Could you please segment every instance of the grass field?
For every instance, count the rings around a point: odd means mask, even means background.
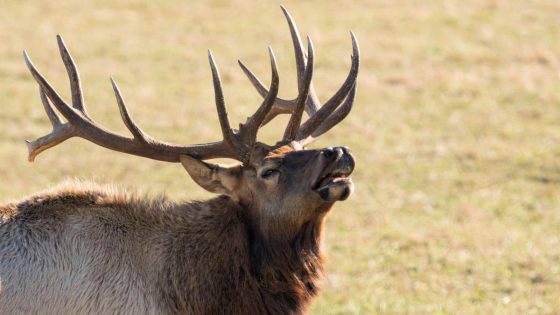
[[[560,1],[550,0],[329,1],[285,1],[303,34],[308,33],[314,40],[316,56],[315,86],[321,99],[329,98],[343,81],[349,68],[351,47],[348,31],[352,29],[360,40],[362,61],[358,93],[353,114],[315,145],[349,145],[359,161],[353,177],[358,188],[350,200],[339,204],[329,217],[325,245],[330,259],[322,293],[313,303],[312,314],[560,314]],[[261,101],[238,67],[237,58],[242,59],[264,79],[270,77],[266,45],[273,46],[280,66],[281,96],[292,97],[296,92],[295,70],[288,29],[276,1],[96,1],[96,5],[73,1],[0,1],[0,200],[19,198],[71,177],[117,183],[153,194],[164,192],[178,200],[208,197],[179,166],[113,153],[76,138],[41,155],[34,164],[28,163],[24,140],[47,134],[51,129],[39,101],[36,85],[25,67],[20,51],[25,48],[37,66],[66,98],[70,96],[64,67],[58,56],[55,34],[62,33],[80,69],[88,108],[95,118],[115,131],[124,131],[108,78],[115,77],[137,122],[157,138],[180,143],[206,142],[220,138],[206,49],[211,47],[221,71],[232,123],[241,122]],[[262,131],[264,141],[277,138],[279,122]]]

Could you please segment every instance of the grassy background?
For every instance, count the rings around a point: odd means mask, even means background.
[[[560,2],[553,0],[531,1],[522,0],[352,1],[288,1],[283,2],[294,16],[302,33],[312,35],[316,50],[315,86],[321,99],[327,99],[343,81],[349,68],[350,28],[356,33],[361,45],[362,63],[356,109],[343,123],[317,143],[317,147],[338,144],[351,146],[359,162],[354,176],[358,191],[349,201],[339,204],[328,220],[326,244],[330,260],[322,294],[313,303],[313,314],[560,314],[560,272]],[[212,48],[221,71],[232,123],[236,124],[255,109],[260,100],[235,63],[240,58],[268,82],[269,72],[266,45],[273,45],[280,65],[281,96],[295,96],[294,64],[288,30],[276,1],[101,1],[87,4],[79,1],[0,1],[0,199],[19,198],[71,177],[118,183],[153,194],[162,192],[179,199],[203,198],[208,196],[189,179],[180,166],[120,155],[75,138],[39,156],[34,164],[28,164],[23,139],[37,137],[51,131],[37,95],[37,87],[24,65],[20,50],[26,48],[36,65],[67,99],[69,92],[65,71],[57,52],[55,34],[62,33],[80,68],[88,109],[96,119],[116,131],[125,133],[107,76],[114,75],[137,122],[155,137],[175,142],[190,143],[212,141],[220,137],[205,49]],[[280,135],[281,121],[263,130],[262,139],[269,142]]]

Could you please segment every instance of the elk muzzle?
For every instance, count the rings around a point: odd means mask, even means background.
[[[321,153],[321,158],[325,160],[325,167],[321,173],[313,188],[320,196],[324,200],[328,202],[333,202],[341,200],[345,200],[349,197],[353,190],[353,181],[348,177],[352,172],[354,170],[355,164],[354,158],[347,147],[330,147],[325,149]]]

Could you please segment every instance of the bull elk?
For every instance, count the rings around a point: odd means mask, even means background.
[[[356,39],[352,33],[351,68],[342,86],[321,107],[315,94],[312,82],[314,58],[313,46],[309,38],[305,50],[295,24],[287,11],[282,7],[290,29],[297,68],[298,95],[293,99],[278,98],[279,77],[273,51],[269,49],[272,76],[270,86],[266,87],[241,61],[240,66],[263,99],[255,113],[236,129],[232,129],[228,120],[219,73],[212,54],[208,53],[215,93],[215,99],[223,140],[207,144],[177,145],[159,141],[145,133],[132,119],[117,84],[111,80],[121,116],[132,137],[123,136],[105,129],[89,115],[85,107],[78,70],[62,38],[57,36],[60,53],[69,76],[72,103],[64,101],[24,53],[26,64],[40,88],[40,98],[53,128],[52,132],[33,141],[27,141],[30,162],[40,153],[72,137],[80,137],[108,149],[161,161],[181,163],[194,181],[205,189],[221,195],[207,201],[179,203],[160,198],[139,197],[106,187],[75,183],[44,192],[20,201],[0,205],[0,314],[304,314],[312,298],[316,295],[323,264],[320,243],[324,218],[335,202],[347,199],[353,188],[350,176],[354,168],[354,158],[346,147],[306,149],[308,145],[346,117],[353,105],[359,66],[359,51]],[[271,146],[256,140],[258,129],[279,114],[291,114],[281,140]],[[212,158],[230,158],[241,162],[231,167],[204,161]],[[310,117],[302,123],[303,111]]]

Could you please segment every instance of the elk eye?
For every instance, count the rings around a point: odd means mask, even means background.
[[[275,169],[269,169],[261,173],[261,177],[267,179],[265,178],[269,178],[275,175],[279,174],[279,171]]]

